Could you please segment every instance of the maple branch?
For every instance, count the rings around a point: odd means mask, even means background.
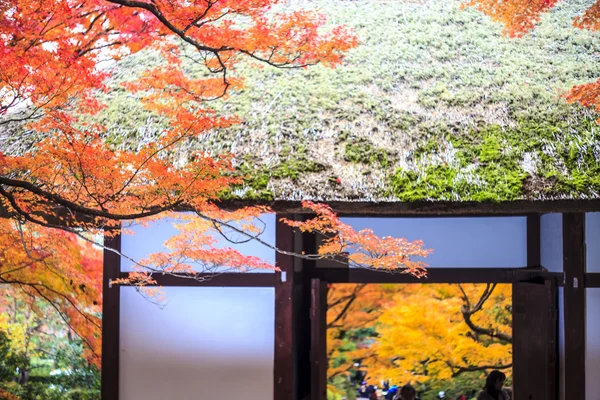
[[[227,47],[215,48],[201,44],[187,36],[185,32],[179,29],[170,22],[154,4],[131,0],[107,0],[108,2],[121,5],[126,7],[143,9],[154,15],[163,25],[176,34],[183,40],[196,48],[200,51],[206,51],[212,53],[228,50],[233,50],[233,48]]]
[[[207,6],[203,13],[201,14],[197,17],[181,31],[185,34],[190,28],[195,26],[198,27],[197,25],[201,19],[205,18],[208,13],[212,7],[218,0],[214,2],[213,2],[209,0],[207,2]]]
[[[327,329],[331,328],[336,327],[336,322],[337,322],[345,317],[352,304],[355,302],[359,293],[367,284],[359,284],[361,285],[356,285],[352,293],[348,296],[346,296],[347,301],[343,308],[338,314],[332,321],[327,323]],[[334,306],[328,304],[328,308],[332,308]]]
[[[190,137],[188,134],[193,127],[193,122],[183,133],[168,143],[156,149],[145,158],[136,168],[133,172],[129,179],[123,184],[121,188],[114,193],[110,198],[114,200],[127,188],[145,165],[153,158],[163,151],[173,146],[183,139]]]
[[[24,285],[36,288],[36,291],[40,291],[38,287],[41,287],[48,291],[65,300],[82,316],[89,322],[98,328],[102,327],[94,321],[85,313],[66,295],[57,291],[46,285],[42,283],[33,283],[15,279],[13,278],[8,279],[4,278],[0,278],[0,282],[7,284],[15,284]]]
[[[286,60],[285,62],[277,63],[272,62],[271,60],[274,54],[275,49],[268,58],[261,57],[254,53],[246,50],[238,49],[239,52],[257,60],[267,64],[274,67],[282,69],[293,69],[307,67],[316,65],[320,63],[319,59],[312,63],[294,64],[302,56],[298,55],[290,60]]]
[[[497,284],[490,284],[488,283],[477,303],[473,308],[470,307],[470,303],[468,297],[461,284],[457,284],[463,294],[463,299],[466,303],[461,306],[461,313],[465,322],[470,329],[477,334],[485,335],[507,343],[512,343],[512,336],[501,332],[499,332],[492,328],[487,329],[477,325],[471,320],[471,316],[481,310],[484,304],[489,298],[493,292]]]
[[[266,223],[256,216],[255,219],[261,222],[262,226],[258,233],[251,235],[249,234],[245,240],[233,240],[226,236],[226,235],[216,222],[212,221],[212,224],[215,230],[225,239],[229,242],[235,244],[241,244],[248,243],[256,239],[263,234],[266,229]]]
[[[54,203],[65,207],[73,211],[78,212],[84,215],[103,218],[111,220],[128,220],[139,219],[156,215],[173,209],[182,204],[181,202],[175,202],[171,204],[163,206],[156,206],[150,207],[148,211],[129,214],[120,214],[103,211],[83,206],[63,198],[53,193],[46,191],[35,185],[25,181],[3,177],[0,177],[0,185],[4,185],[24,189]],[[16,212],[21,209],[17,206],[15,209],[16,201],[15,197],[0,186],[0,194],[9,200]]]
[[[68,300],[64,295],[52,290],[45,285],[38,283],[32,283],[14,279],[8,280],[0,277],[0,282],[3,283],[13,285],[18,285],[24,293],[33,298],[36,296],[23,288],[28,287],[32,289],[43,299],[54,308],[57,313],[63,321],[86,345],[95,356],[100,357],[94,350],[94,348],[84,336],[79,333],[77,329],[73,327],[68,318],[60,309],[56,303],[42,292],[39,287],[46,289]],[[77,308],[75,308],[77,312],[100,329],[100,325],[91,320]]]
[[[222,59],[220,54],[224,52],[236,52],[240,53],[277,68],[301,68],[318,64],[319,59],[312,63],[295,64],[301,57],[301,52],[291,59],[279,63],[271,61],[275,51],[275,48],[270,56],[266,58],[260,56],[256,53],[248,50],[229,46],[213,47],[202,44],[187,35],[187,31],[207,14],[209,9],[215,3],[208,2],[208,6],[204,13],[199,15],[194,21],[183,29],[177,28],[161,11],[155,4],[132,0],[106,0],[112,3],[131,8],[139,8],[150,12],[160,22],[172,32],[176,34],[180,39],[194,47],[200,52],[207,52],[213,54],[216,58],[221,68],[214,71],[209,68],[212,73],[223,73],[224,89],[222,94],[216,98],[222,98],[226,93],[230,85],[227,79],[227,68]],[[217,20],[223,16],[216,19]]]
[[[493,365],[471,366],[457,366],[447,361],[447,365],[452,369],[452,377],[455,377],[463,373],[468,372],[482,371],[486,370],[495,369],[507,369],[512,367],[512,363],[506,364]]]
[[[307,260],[313,260],[330,259],[337,262],[343,263],[343,262],[332,257],[328,257],[327,255],[311,254],[301,254],[291,251],[286,251],[268,243],[260,238],[255,234],[251,234],[226,222],[205,215],[197,211],[196,214],[203,219],[213,223],[218,233],[227,240],[228,239],[219,226],[224,226],[261,244],[280,254],[292,256]]]
[[[124,43],[120,41],[116,41],[116,42],[107,43],[105,44],[93,47],[89,47],[84,50],[82,50],[77,53],[78,57],[80,57],[90,52],[103,49],[104,48],[116,46],[121,46],[119,45],[125,44]]]

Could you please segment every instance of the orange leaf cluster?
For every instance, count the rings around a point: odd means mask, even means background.
[[[543,13],[555,6],[558,0],[534,0],[530,1],[518,0],[499,1],[497,0],[472,0],[465,3],[464,6],[473,6],[487,15],[491,17],[493,21],[499,22],[504,25],[504,33],[512,37],[519,37],[533,29]]]
[[[600,111],[600,80],[595,82],[578,85],[570,89],[566,96],[567,101],[571,103],[575,103],[575,102],[587,107],[595,107],[596,111]],[[599,124],[600,123],[600,119],[598,119]]]
[[[5,400],[20,400],[20,397],[17,396],[4,390],[5,389],[0,388],[0,399]]]
[[[426,264],[422,261],[415,261],[411,257],[425,257],[433,251],[429,249],[423,249],[423,241],[409,241],[405,238],[383,237],[377,237],[371,229],[365,229],[357,232],[349,225],[342,222],[329,206],[305,201],[302,206],[313,211],[317,216],[307,221],[296,221],[284,220],[284,222],[305,232],[309,231],[318,232],[324,235],[325,239],[318,251],[320,255],[331,258],[343,253],[348,253],[348,260],[351,265],[357,267],[370,268],[379,270],[400,271],[420,277],[426,276]]]
[[[0,5],[0,108],[1,124],[22,120],[34,122],[28,125],[42,136],[15,154],[0,153],[0,195],[8,201],[3,204],[9,215],[18,214],[32,222],[48,225],[44,215],[54,216],[56,208],[66,208],[87,218],[87,225],[70,219],[71,226],[115,226],[114,221],[147,217],[180,208],[201,210],[238,179],[231,178],[232,167],[227,157],[221,159],[205,154],[191,154],[176,164],[173,157],[185,142],[206,132],[235,123],[237,119],[218,116],[205,102],[225,95],[231,87],[241,87],[242,79],[234,77],[236,64],[244,58],[282,68],[299,67],[320,63],[331,67],[339,64],[347,50],[357,45],[357,38],[343,26],[326,27],[326,17],[314,12],[276,12],[277,0],[222,0],[166,1],[96,0],[84,3],[56,0],[40,4],[26,0],[10,0]],[[116,60],[143,49],[159,50],[169,65],[144,72],[139,80],[125,85],[129,90],[142,92],[147,108],[165,117],[171,124],[152,141],[133,150],[108,145],[105,127],[87,124],[74,115],[98,112],[103,106],[94,98],[110,72],[99,63],[105,60]],[[206,68],[208,76],[192,77],[183,69],[182,57],[190,58]],[[192,53],[175,44],[177,40]]]
[[[533,30],[543,14],[547,12],[557,4],[559,0],[469,0],[463,5],[475,7],[496,21],[504,24],[504,33],[511,37],[519,37]],[[597,111],[600,111],[600,81],[573,87],[566,95],[567,102],[578,103],[586,107],[595,106]],[[596,1],[579,16],[574,19],[573,24],[577,28],[595,31],[600,30],[600,1]]]
[[[18,297],[31,306],[34,312],[40,312],[40,319],[44,319],[44,314],[35,307],[35,300],[39,299],[52,305],[53,309],[64,321],[86,344],[86,357],[98,365],[100,360],[100,337],[101,319],[99,315],[101,308],[102,278],[102,254],[100,249],[72,234],[59,230],[43,228],[34,224],[22,223],[7,219],[0,219],[0,279],[2,298]],[[0,300],[0,309],[4,304]]]
[[[280,68],[302,67],[319,63],[332,67],[340,64],[346,51],[358,45],[357,38],[343,26],[328,27],[324,16],[314,12],[277,12],[277,0],[92,0],[87,2],[8,0],[0,3],[0,125],[27,122],[19,131],[23,140],[17,151],[0,148],[0,213],[8,219],[0,220],[0,281],[20,288],[23,295],[48,300],[83,339],[94,356],[99,356],[99,321],[97,317],[101,277],[96,251],[77,237],[83,233],[112,236],[122,221],[146,221],[171,211],[191,210],[197,215],[180,219],[180,234],[168,242],[169,252],[157,253],[138,261],[141,269],[122,282],[139,286],[152,285],[151,273],[193,273],[202,265],[204,272],[226,267],[242,270],[250,268],[275,268],[254,257],[245,256],[230,248],[217,248],[210,230],[235,229],[258,241],[260,230],[250,221],[266,209],[255,207],[227,213],[216,206],[220,194],[239,179],[232,177],[233,168],[229,158],[197,153],[175,163],[175,155],[186,142],[216,128],[229,126],[237,120],[217,115],[206,101],[227,95],[228,89],[242,87],[242,77],[235,77],[237,63],[246,58]],[[94,114],[104,107],[96,98],[110,73],[103,61],[113,62],[143,49],[158,50],[169,64],[143,73],[139,81],[127,83],[126,90],[142,93],[145,106],[170,122],[150,143],[114,146],[105,127],[86,123],[81,114]],[[189,76],[180,59],[190,55],[181,48],[191,49],[194,61],[207,71],[203,76]],[[375,249],[375,238],[363,234],[362,241]],[[24,130],[36,132],[27,141]]]

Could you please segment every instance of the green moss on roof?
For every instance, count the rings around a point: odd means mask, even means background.
[[[232,152],[246,183],[225,194],[229,197],[296,200],[310,198],[319,200],[412,201],[422,200],[485,201],[532,199],[597,198],[600,191],[600,134],[593,112],[565,104],[561,96],[571,85],[597,79],[600,74],[600,35],[572,28],[571,19],[593,1],[584,0],[562,2],[545,17],[536,31],[520,40],[508,39],[500,34],[501,28],[473,9],[460,10],[460,0],[435,1],[323,0],[304,2],[293,0],[291,6],[318,7],[325,11],[333,22],[353,26],[363,44],[349,53],[345,64],[334,70],[318,66],[302,70],[257,69],[245,64],[236,72],[245,77],[246,89],[213,106],[220,112],[240,115],[242,124],[216,132],[188,145],[187,149],[200,149],[215,153]],[[164,128],[164,121],[146,110],[130,95],[119,89],[105,94],[110,107],[98,118],[118,133],[116,141],[134,144]],[[142,70],[140,65],[151,66],[163,62],[156,54],[144,53],[125,59],[115,69],[114,84],[135,78]]]

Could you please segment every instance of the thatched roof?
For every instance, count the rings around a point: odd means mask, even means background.
[[[291,1],[292,6],[319,7],[335,22],[352,26],[363,43],[349,54],[344,65],[334,70],[318,66],[299,70],[242,67],[238,72],[246,78],[246,88],[223,103],[214,106],[222,112],[239,114],[244,123],[213,134],[189,145],[212,152],[233,152],[240,173],[247,174],[246,183],[227,195],[232,198],[289,200],[312,199],[330,201],[510,201],[528,199],[596,199],[600,197],[600,128],[595,121],[599,116],[576,106],[567,105],[561,96],[572,85],[600,78],[600,35],[572,28],[572,18],[592,3],[588,0],[563,1],[543,21],[535,32],[519,40],[501,36],[501,26],[491,23],[488,18],[472,9],[460,10],[460,0],[413,0],[391,1],[361,0],[318,0],[310,2]],[[121,88],[105,95],[110,107],[100,117],[121,141],[131,142],[160,129],[160,121]],[[155,54],[143,53],[124,60],[115,68],[114,85],[133,78],[146,67],[162,62]]]

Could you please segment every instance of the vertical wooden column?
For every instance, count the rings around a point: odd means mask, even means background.
[[[565,391],[567,398],[572,399],[585,400],[585,393],[586,319],[586,303],[584,282],[586,253],[585,248],[585,213],[565,213],[563,217],[563,264],[565,276],[564,297],[565,350]]]
[[[527,267],[534,267],[541,266],[541,249],[540,220],[540,214],[532,214],[527,216]]]
[[[311,362],[312,330],[313,326],[311,317],[312,297],[312,280],[315,274],[316,262],[312,260],[301,260],[302,268],[297,274],[295,307],[297,316],[295,332],[297,333],[296,342],[296,348],[297,388],[296,392],[297,400],[305,400],[310,398],[311,394],[312,367]],[[301,233],[302,250],[307,254],[317,254],[317,235],[311,232]],[[305,220],[313,216],[303,216]]]
[[[119,392],[119,359],[120,311],[120,286],[111,286],[110,281],[119,278],[121,266],[121,259],[119,255],[105,248],[103,256],[103,295],[102,318],[102,348],[101,371],[101,398],[104,400],[118,400]],[[121,234],[114,237],[105,239],[105,246],[114,250],[121,251]]]
[[[274,352],[274,400],[294,400],[294,375],[293,326],[293,300],[294,278],[294,263],[293,256],[276,253],[276,264],[281,270],[278,281],[275,285],[275,313]],[[285,217],[292,220],[291,216],[277,214],[276,219],[276,247],[281,250],[290,252],[294,251],[294,233],[292,228],[280,222],[280,218]]]
[[[327,294],[328,290],[327,283],[318,279],[312,279],[311,284],[311,348],[310,352],[311,368],[311,400],[327,400],[327,370],[328,366],[327,351]]]

